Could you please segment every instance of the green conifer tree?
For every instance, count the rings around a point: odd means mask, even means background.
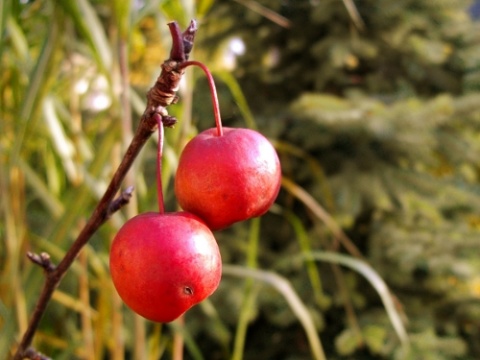
[[[302,186],[328,210],[393,289],[408,318],[413,352],[408,359],[474,359],[480,356],[478,344],[480,264],[478,254],[480,195],[480,141],[480,24],[471,18],[469,12],[470,1],[363,0],[359,1],[283,1],[263,0],[254,7],[247,1],[218,1],[208,18],[222,20],[225,33],[203,39],[207,43],[239,36],[245,44],[245,54],[239,57],[236,74],[258,119],[265,131],[279,140],[285,177]],[[357,312],[365,346],[360,346],[345,314],[339,317],[336,305],[323,310],[325,342],[335,344],[329,350],[332,358],[402,358],[392,342],[392,331],[379,314],[378,296],[364,290],[358,278],[347,286]],[[279,203],[297,214],[309,226],[312,239],[312,248],[328,249],[331,240],[323,228],[311,220],[311,215],[283,192]],[[266,248],[280,258],[291,252],[292,232],[278,231],[279,226],[264,237],[274,239]],[[286,143],[303,153],[300,158],[280,144]],[[297,274],[296,286],[304,287],[305,275]],[[324,285],[328,293],[339,291],[327,280]],[[321,176],[309,166],[312,162],[318,165]],[[273,324],[279,318],[267,317]]]

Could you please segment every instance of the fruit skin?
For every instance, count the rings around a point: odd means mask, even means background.
[[[280,189],[281,173],[281,166],[276,152],[271,143],[261,134],[251,129],[233,128],[223,127],[223,136],[218,136],[216,127],[206,130],[194,137],[185,147],[181,154],[175,180],[175,193],[178,201],[182,208],[202,218],[212,230],[222,229],[236,222],[263,215],[268,210],[275,200]]]
[[[194,215],[184,212],[167,213],[163,214],[151,212],[136,216],[125,223],[116,235],[113,241],[110,254],[110,271],[115,288],[125,304],[138,314],[150,320],[158,322],[171,322],[194,305],[200,302],[213,293],[218,286],[221,278],[222,265],[220,253],[215,238],[208,227]]]

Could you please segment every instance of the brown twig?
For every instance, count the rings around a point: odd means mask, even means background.
[[[110,203],[106,217],[108,219],[114,213],[120,209],[127,204],[128,204],[133,194],[134,188],[133,186],[129,186],[121,193],[119,197],[118,197]]]
[[[174,118],[169,116],[165,108],[177,100],[176,93],[180,81],[184,71],[180,66],[187,58],[192,46],[185,46],[186,43],[193,42],[194,34],[196,30],[196,24],[193,20],[188,29],[182,34],[176,21],[169,24],[172,37],[172,49],[175,59],[169,59],[164,62],[161,73],[153,87],[147,92],[147,106],[134,136],[128,148],[107,189],[97,205],[89,219],[70,248],[57,266],[52,263],[48,254],[44,253],[38,255],[31,253],[26,254],[30,260],[42,267],[45,271],[45,281],[29,323],[15,354],[12,360],[20,360],[25,358],[34,359],[48,359],[30,347],[32,340],[54,291],[84,246],[103,223],[110,217],[112,213],[118,210],[128,202],[134,188],[127,188],[115,201],[114,198],[120,187],[122,182],[135,159],[146,142],[158,126],[158,116],[165,120],[164,125],[171,126],[175,123]]]
[[[27,252],[27,257],[34,263],[38,265],[43,268],[45,272],[49,273],[55,270],[55,266],[51,261],[50,256],[48,253],[44,252],[37,254],[31,252]]]
[[[51,360],[50,358],[38,352],[32,348],[28,348],[25,353],[25,357],[30,359],[33,360]]]

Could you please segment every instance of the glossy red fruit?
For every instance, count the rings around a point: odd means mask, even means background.
[[[218,246],[211,231],[202,221],[192,214],[181,212],[161,214],[150,212],[136,216],[125,223],[114,238],[110,254],[110,269],[113,282],[118,293],[127,306],[140,315],[150,320],[158,322],[169,322],[177,318],[194,305],[202,301],[215,291],[220,282],[222,265]]]
[[[279,192],[281,177],[281,169],[279,160],[275,150],[272,145],[262,134],[250,129],[232,128],[223,127],[223,135],[218,136],[216,128],[209,129],[194,137],[186,146],[181,154],[175,180],[175,193],[179,203],[184,210],[193,213],[201,218],[213,230],[222,229],[236,222],[263,215],[274,202]]]

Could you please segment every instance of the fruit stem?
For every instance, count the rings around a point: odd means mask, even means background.
[[[217,132],[217,136],[223,136],[223,131],[221,119],[220,110],[216,88],[214,80],[212,75],[210,71],[207,66],[200,62],[193,60],[183,62],[180,66],[181,68],[185,68],[189,66],[197,66],[201,68],[204,72],[207,77],[207,79],[210,90],[212,101],[213,109],[215,120]]]
[[[157,179],[157,192],[159,212],[162,215],[165,211],[163,194],[162,179],[162,161],[163,151],[164,133],[164,129],[161,115],[156,114],[155,116],[158,124],[158,135],[157,158],[157,167],[156,171]]]

